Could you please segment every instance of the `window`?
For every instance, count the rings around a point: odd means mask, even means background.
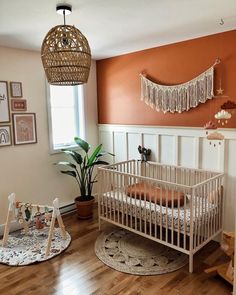
[[[48,106],[49,124],[49,128],[50,146],[51,152],[65,148],[76,146],[74,139],[75,136],[84,137],[84,125],[83,90],[83,86],[58,86],[48,85]]]

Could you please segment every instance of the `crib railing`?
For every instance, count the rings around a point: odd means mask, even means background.
[[[156,163],[131,160],[99,168],[98,174],[99,184],[99,226],[102,219],[137,233],[141,235],[181,251],[189,255],[190,259],[190,270],[192,273],[193,261],[193,254],[195,253],[222,230],[222,217],[223,199],[222,188],[223,174],[207,171],[174,166],[163,165]],[[152,195],[152,203],[150,200],[150,195]]]
[[[192,186],[198,184],[215,176],[219,175],[219,173],[200,169],[189,168],[180,166],[169,165],[165,165],[155,162],[145,162],[138,160],[131,160],[127,161],[121,162],[107,166],[105,167],[113,169],[119,172],[134,174],[140,176],[145,176],[151,178],[185,185]]]

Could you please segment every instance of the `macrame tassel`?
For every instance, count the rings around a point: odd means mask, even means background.
[[[212,67],[197,77],[185,83],[173,86],[160,85],[151,81],[145,77],[141,75],[141,100],[146,102],[145,103],[157,111],[170,112],[172,113],[177,112],[181,113],[184,111],[188,111],[189,109],[197,107],[201,103],[205,103],[208,99],[212,99],[214,95],[213,92],[214,68]]]

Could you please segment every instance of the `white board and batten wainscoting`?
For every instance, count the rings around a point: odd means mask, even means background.
[[[235,227],[236,185],[236,129],[222,129],[218,130],[226,137],[219,145],[219,141],[212,142],[211,146],[206,137],[206,131],[202,128],[176,127],[145,126],[141,125],[123,125],[99,124],[99,140],[103,145],[104,150],[114,153],[115,155],[113,162],[118,162],[133,159],[139,159],[140,157],[137,148],[139,144],[151,149],[151,161],[156,161],[163,164],[176,165],[193,168],[224,172],[226,175],[224,189],[225,194],[224,215],[224,230],[230,231],[234,231]],[[111,157],[106,160],[111,161]]]

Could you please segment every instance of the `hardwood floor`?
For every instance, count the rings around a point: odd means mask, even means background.
[[[209,277],[203,271],[206,267],[222,262],[225,258],[216,242],[212,242],[194,256],[194,263],[195,267],[193,275],[188,273],[188,265],[185,267],[175,272],[167,274],[154,276],[137,276],[125,274],[114,270],[108,267],[98,260],[94,253],[94,244],[99,233],[97,225],[96,209],[93,219],[86,221],[78,220],[75,213],[63,217],[64,222],[67,230],[72,236],[72,242],[69,248],[62,254],[46,262],[23,267],[11,267],[0,264],[0,294],[13,295],[23,294],[26,295],[81,295],[95,294],[104,295],[126,294],[133,295],[143,294],[180,295],[226,295],[231,294],[232,288],[230,285],[218,277]]]

